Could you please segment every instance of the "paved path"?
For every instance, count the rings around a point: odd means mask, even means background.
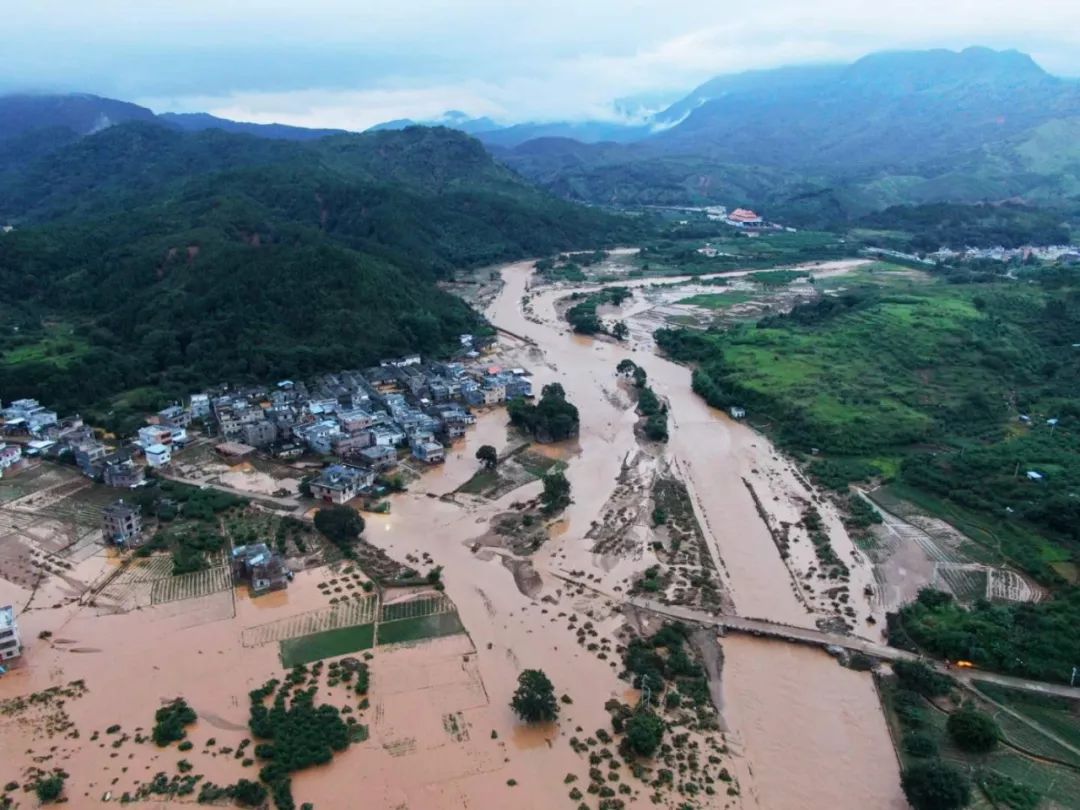
[[[1072,687],[978,670],[959,670],[946,668],[943,663],[906,651],[858,637],[793,626],[765,620],[710,613],[664,603],[639,597],[628,597],[624,601],[638,608],[671,618],[713,626],[728,632],[735,632],[824,647],[833,646],[863,653],[886,661],[919,660],[967,685],[974,679],[1018,689],[1080,700],[1080,687]]]

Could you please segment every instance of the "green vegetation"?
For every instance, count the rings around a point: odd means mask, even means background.
[[[570,483],[561,470],[554,470],[543,477],[543,489],[540,496],[544,511],[548,515],[554,514],[560,511],[570,504],[571,500],[570,495],[571,487]]]
[[[286,640],[280,641],[280,653],[283,666],[289,668],[327,658],[334,657],[372,648],[374,641],[374,623],[369,623],[330,630]]]
[[[1069,229],[1064,227],[1060,213],[1016,203],[967,205],[954,203],[933,203],[933,204],[893,206],[862,218],[858,225],[877,230],[876,241],[883,247],[904,251],[932,252],[941,247],[960,249],[971,247],[1002,247],[1013,248],[1029,245],[1048,245],[1069,243]]]
[[[476,459],[482,462],[485,467],[490,470],[495,468],[498,464],[499,459],[497,451],[495,447],[491,445],[482,445],[477,451],[475,455]]]
[[[952,660],[968,660],[985,669],[1045,681],[1068,682],[1075,660],[1080,630],[1080,588],[1065,589],[1054,599],[1032,604],[991,604],[981,600],[968,608],[958,605],[949,594],[925,589],[915,601],[889,617],[889,642],[901,648],[918,649]]]
[[[979,690],[990,698],[1045,728],[1075,747],[1080,748],[1080,701],[1027,691],[1011,689],[983,681],[975,681]]]
[[[196,713],[191,709],[183,698],[178,697],[155,712],[155,724],[152,731],[152,739],[158,746],[163,747],[175,741],[183,740],[187,735],[185,727],[195,722],[197,718]]]
[[[635,756],[650,757],[654,755],[661,745],[666,728],[664,721],[653,711],[646,709],[642,709],[635,713],[625,722],[626,745]]]
[[[558,715],[559,706],[554,693],[554,686],[542,670],[526,669],[519,675],[517,688],[510,703],[512,709],[524,722],[535,723],[554,721]]]
[[[57,802],[63,794],[66,775],[61,772],[55,772],[48,776],[43,776],[38,779],[33,788],[36,796],[41,804],[47,804]]]
[[[148,486],[135,490],[128,497],[147,516],[157,516],[160,521],[159,529],[152,538],[138,549],[137,554],[144,557],[158,551],[168,551],[172,555],[174,576],[208,569],[212,559],[227,548],[228,543],[221,531],[220,519],[248,504],[246,499],[211,488],[205,489],[159,478]]]
[[[490,158],[479,143],[451,129],[429,128],[340,136],[305,142],[276,141],[214,131],[186,133],[151,124],[134,122],[111,127],[0,174],[0,218],[20,226],[3,238],[0,266],[7,323],[19,327],[19,340],[0,344],[0,386],[10,397],[35,396],[64,411],[94,405],[93,415],[115,427],[129,427],[140,412],[118,394],[138,388],[154,408],[203,384],[261,380],[357,366],[409,350],[435,355],[452,352],[460,333],[483,331],[482,320],[463,303],[433,284],[460,268],[553,251],[571,244],[600,243],[628,237],[641,226],[636,221],[565,203],[533,188]],[[44,324],[69,324],[62,336]]]
[[[946,726],[948,732],[955,745],[962,750],[974,753],[985,753],[995,749],[1001,737],[1001,731],[994,719],[969,703],[964,705],[958,710],[950,714]]]
[[[633,379],[638,393],[637,412],[645,419],[641,430],[650,441],[665,442],[669,439],[667,421],[667,407],[647,384],[647,374],[644,368],[638,366],[628,359],[624,359],[617,366],[616,371],[621,375],[630,375]]]
[[[464,628],[456,611],[390,621],[382,621],[378,626],[378,643],[381,645],[412,642],[465,632]]]
[[[597,314],[597,307],[607,304],[618,305],[633,295],[630,289],[625,287],[609,287],[593,293],[575,293],[569,298],[580,301],[567,310],[566,319],[576,333],[589,335],[609,332]]]
[[[909,690],[928,698],[942,697],[950,694],[954,685],[952,679],[937,672],[921,661],[901,661],[893,663],[893,670],[902,689]]]
[[[969,778],[962,770],[940,760],[930,760],[911,765],[904,770],[901,783],[906,797],[915,810],[953,810],[964,807],[969,803],[971,795],[971,786]]]
[[[577,436],[579,429],[579,414],[577,408],[567,400],[563,387],[556,382],[543,386],[540,401],[535,405],[523,399],[512,399],[508,405],[508,412],[511,424],[529,433],[539,442],[555,442]]]
[[[359,540],[365,526],[364,519],[356,510],[344,505],[332,505],[318,509],[314,518],[315,528],[348,557],[354,554],[353,547]]]
[[[283,683],[273,679],[250,694],[251,703],[249,725],[252,735],[260,741],[254,748],[256,757],[265,763],[260,770],[259,779],[268,786],[277,810],[293,810],[295,806],[292,796],[290,773],[330,762],[335,752],[344,751],[352,742],[352,733],[336,707],[326,704],[315,706],[316,685],[305,688],[306,671],[299,667],[293,670]],[[266,699],[273,697],[271,708],[266,707]]]
[[[796,452],[818,451],[810,472],[833,488],[867,477],[890,475],[923,494],[982,515],[996,527],[976,539],[1049,586],[1062,582],[1054,567],[1080,552],[1080,501],[1070,495],[1080,486],[1080,432],[1075,429],[1080,413],[1080,354],[1070,348],[1080,327],[1080,277],[1063,271],[1036,276],[1037,283],[913,284],[905,288],[856,289],[797,307],[792,312],[722,331],[660,330],[658,343],[675,358],[695,364],[694,389],[715,407],[742,406],[761,418],[779,443]]]

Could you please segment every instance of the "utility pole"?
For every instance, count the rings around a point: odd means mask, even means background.
[[[1075,665],[1072,670],[1072,674],[1070,680],[1070,687],[1074,686],[1078,669]]]

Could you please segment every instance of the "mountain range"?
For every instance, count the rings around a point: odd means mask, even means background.
[[[738,203],[762,207],[797,224],[828,224],[851,219],[896,204],[1014,200],[1075,209],[1080,198],[1080,82],[1050,75],[1023,53],[974,47],[959,52],[944,50],[874,53],[849,64],[796,66],[721,76],[704,83],[664,109],[631,124],[606,121],[526,122],[505,126],[455,110],[426,121],[398,120],[378,125],[374,131],[400,130],[413,126],[447,126],[475,136],[501,162],[542,187],[568,199],[608,205]],[[135,105],[92,96],[22,97],[0,98],[0,173],[14,160],[44,153],[115,122],[154,120],[172,128],[194,131],[214,129],[284,140],[314,140],[338,131],[234,122],[204,114],[159,114]]]

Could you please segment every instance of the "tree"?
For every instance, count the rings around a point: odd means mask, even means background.
[[[314,520],[315,527],[332,542],[339,547],[349,546],[359,538],[365,527],[364,519],[353,509],[343,505],[335,505],[320,509],[315,515]]]
[[[634,754],[645,757],[651,757],[659,747],[662,741],[665,730],[665,725],[662,719],[652,711],[645,710],[637,712],[625,724],[626,737],[627,745]]]
[[[570,496],[571,486],[569,481],[561,471],[555,471],[543,477],[543,490],[539,498],[543,502],[545,511],[549,513],[554,513],[566,507],[570,502]]]
[[[629,334],[629,330],[625,322],[620,320],[614,324],[611,331],[613,336],[620,341],[625,339]]]
[[[989,752],[996,747],[1001,736],[1000,729],[992,717],[968,703],[950,715],[947,721],[946,728],[957,747],[969,752],[980,753]]]
[[[528,669],[519,674],[518,688],[515,692],[510,704],[515,713],[523,720],[530,723],[554,721],[558,715],[559,707],[555,696],[553,684],[542,670]]]
[[[628,358],[627,358],[620,361],[615,369],[619,375],[627,376],[633,373],[634,369],[636,368],[636,364]]]
[[[497,465],[499,460],[497,451],[495,447],[491,445],[482,445],[477,451],[475,455],[476,459],[482,462],[487,469],[494,469]]]
[[[912,765],[906,769],[902,777],[902,787],[909,802],[915,810],[954,810],[966,806],[970,800],[971,794],[970,781],[965,773],[957,768],[940,760],[932,760]]]
[[[63,774],[58,772],[53,774],[52,776],[39,778],[34,788],[36,796],[42,804],[51,803],[60,798],[63,792],[65,777]]]

